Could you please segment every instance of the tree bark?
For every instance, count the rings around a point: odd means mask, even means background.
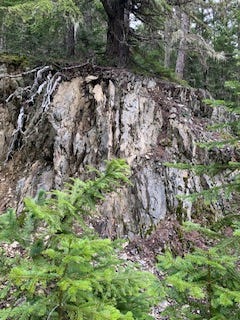
[[[71,22],[71,24],[69,24],[67,32],[66,41],[67,49],[67,53],[68,57],[72,57],[75,56],[75,44],[76,46],[75,39],[75,33],[74,26]]]
[[[170,61],[172,49],[171,41],[172,33],[171,28],[171,24],[170,26],[171,21],[167,20],[165,23],[164,36],[164,67],[166,68],[170,68]]]
[[[181,26],[182,36],[180,40],[177,58],[175,69],[175,73],[177,74],[178,78],[183,79],[184,74],[185,62],[186,58],[187,46],[186,37],[189,32],[190,24],[190,20],[188,15],[184,12],[182,12],[181,15]]]
[[[115,66],[120,67],[124,67],[128,64],[130,51],[129,50],[129,10],[130,0],[101,0],[107,15],[108,19],[107,45],[106,48],[106,56],[107,60],[111,62]]]
[[[3,17],[0,21],[0,30],[1,28],[0,33],[0,53],[4,51],[5,47],[4,30],[4,21]]]

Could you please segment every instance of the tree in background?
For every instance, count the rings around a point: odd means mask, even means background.
[[[202,54],[199,55],[196,50],[192,50],[187,57],[185,73],[185,78],[189,83],[195,87],[200,87],[208,89],[217,99],[231,99],[230,92],[225,86],[225,81],[230,78],[234,78],[237,79],[237,74],[239,74],[239,68],[234,57],[235,55],[235,50],[238,49],[239,29],[239,14],[240,6],[239,1],[234,0],[228,1],[224,0],[216,1],[214,0],[205,1],[205,4],[199,7],[195,15],[199,23],[192,29],[194,33],[201,36],[206,43],[210,44],[215,48],[216,52],[223,52],[225,57],[224,61],[220,61],[212,56],[207,55],[206,50],[202,50]]]
[[[211,15],[215,7],[215,3],[211,1],[194,1],[176,2],[172,5],[169,17],[166,21],[164,33],[165,53],[165,57],[164,59],[166,67],[173,67],[178,78],[183,79],[183,78],[188,79],[188,74],[187,70],[190,57],[194,55],[197,57],[196,63],[200,66],[198,72],[202,75],[206,75],[206,60],[211,59],[218,61],[224,60],[223,50],[215,50],[212,42],[208,35],[211,31],[205,17]],[[189,74],[194,77],[198,75]]]
[[[2,19],[1,24],[3,31],[0,38],[2,43],[1,50],[9,53],[26,55],[36,61],[45,61],[50,58],[60,61],[62,59],[69,62],[77,59],[81,61],[103,54],[105,43],[106,26],[104,10],[100,1],[96,0],[92,2],[89,8],[89,1],[83,0],[82,1],[74,0],[69,1],[65,0],[55,1],[45,0],[29,1],[20,1],[12,2],[11,5],[4,3],[0,5],[0,10]]]
[[[75,42],[76,29],[82,19],[81,12],[73,1],[59,0],[61,1],[54,2],[47,0],[43,0],[41,1],[22,1],[7,7],[1,6],[0,9],[3,15],[4,37],[4,41],[3,50],[13,53],[32,55],[40,55],[45,56],[49,55],[57,58],[57,56],[62,54],[71,55],[74,53],[76,43]]]
[[[159,21],[163,21],[161,16],[163,11],[167,4],[165,0],[157,1],[159,0],[101,0],[107,15],[108,25],[107,37],[106,52],[107,59],[112,59],[113,65],[120,66],[127,66],[132,59],[134,43],[139,39],[139,35],[137,31],[137,25],[144,25],[147,29],[150,25],[150,28],[157,30],[157,25],[159,28]]]
[[[21,0],[9,1],[1,1],[0,10],[0,50],[11,53],[32,56],[35,61],[57,60],[63,62],[84,61],[88,60],[93,63],[123,67],[127,66],[135,70],[156,75],[173,77],[169,69],[177,74],[178,78],[186,80],[194,87],[202,87],[209,90],[215,95],[229,95],[229,91],[224,88],[224,83],[229,74],[235,73],[236,80],[238,76],[237,67],[234,58],[234,52],[239,46],[239,2],[235,0],[228,1],[224,0],[196,0],[192,1],[184,0],[180,1],[160,0],[89,0],[61,0],[57,1],[45,0]],[[224,52],[225,60],[222,61],[223,56],[220,52]]]
[[[117,66],[125,66],[128,64],[130,51],[129,49],[130,25],[130,18],[131,2],[133,1],[127,0],[101,0],[104,8],[107,15],[108,21],[107,40],[106,53],[107,57],[113,61],[111,62]]]

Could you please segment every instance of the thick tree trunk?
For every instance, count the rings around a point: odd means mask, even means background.
[[[185,62],[186,58],[187,46],[186,37],[189,32],[190,24],[190,20],[188,15],[184,12],[182,12],[181,15],[181,25],[182,37],[180,41],[177,58],[176,64],[175,71],[178,77],[178,78],[183,79],[184,74]]]
[[[129,10],[128,6],[129,4],[129,0],[101,0],[108,17],[108,26],[107,39],[106,56],[107,60],[111,62],[114,66],[123,67],[127,65],[129,60]]]

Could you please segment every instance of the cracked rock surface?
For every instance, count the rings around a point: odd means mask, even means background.
[[[194,206],[190,201],[177,199],[176,195],[190,194],[223,182],[225,176],[219,175],[213,178],[206,175],[200,178],[188,170],[182,170],[164,166],[165,162],[182,162],[192,164],[202,163],[209,164],[217,158],[222,162],[229,162],[234,156],[232,149],[228,153],[223,149],[218,151],[201,149],[196,142],[200,140],[206,141],[221,139],[217,134],[206,130],[207,126],[221,116],[203,103],[203,99],[208,97],[204,91],[183,87],[179,85],[135,75],[129,72],[121,70],[106,71],[93,69],[85,73],[79,73],[61,80],[47,109],[40,112],[42,94],[39,95],[34,104],[25,108],[24,123],[9,160],[5,161],[16,125],[22,102],[16,99],[9,102],[0,104],[0,156],[1,160],[0,171],[0,210],[4,211],[7,207],[12,206],[21,211],[23,198],[27,195],[35,196],[38,190],[43,189],[61,188],[64,182],[71,177],[84,177],[88,165],[103,169],[105,160],[118,157],[126,159],[132,169],[131,186],[125,187],[115,194],[109,195],[106,202],[99,209],[100,215],[96,220],[96,227],[102,235],[111,237],[126,236],[131,239],[136,235],[145,236],[151,234],[162,222],[170,216],[183,220],[195,218],[204,208],[207,219],[215,219],[227,206],[227,200],[221,200],[207,208],[201,202]]]

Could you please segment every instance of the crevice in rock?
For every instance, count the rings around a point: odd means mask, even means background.
[[[30,84],[24,84],[23,89],[17,88],[4,106],[0,107],[0,112],[6,123],[0,122],[0,150],[6,162],[0,169],[0,191],[5,192],[8,184],[12,194],[11,199],[1,195],[1,211],[9,204],[15,206],[20,212],[24,195],[34,195],[40,189],[61,188],[64,182],[69,180],[70,176],[85,178],[87,166],[95,166],[101,170],[104,166],[104,161],[112,157],[121,157],[126,159],[132,169],[132,185],[115,195],[111,195],[103,206],[98,208],[100,217],[94,223],[102,235],[111,237],[124,236],[132,238],[136,235],[143,237],[158,229],[167,218],[192,219],[198,217],[198,208],[185,200],[179,201],[176,196],[199,191],[206,187],[226,181],[227,178],[220,174],[214,178],[207,176],[201,179],[189,171],[166,167],[165,162],[185,162],[191,164],[202,163],[209,164],[218,159],[222,164],[237,156],[236,149],[222,150],[205,150],[195,143],[200,139],[208,142],[212,137],[217,141],[220,137],[214,133],[207,132],[205,127],[222,115],[205,105],[203,101],[209,95],[203,91],[133,74],[124,70],[95,67],[87,64],[63,70],[53,70],[49,67],[36,70],[32,73],[35,77]],[[222,214],[225,206],[222,198],[216,205],[209,207],[209,217],[213,218]],[[10,139],[15,129],[18,135],[13,139],[14,147],[10,145]]]

